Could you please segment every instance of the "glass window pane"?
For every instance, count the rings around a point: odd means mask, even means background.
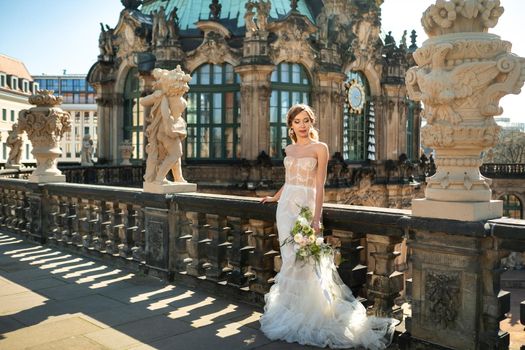
[[[200,84],[206,85],[210,84],[210,65],[206,64],[202,66],[199,71],[200,79]]]
[[[280,63],[281,73],[280,81],[284,83],[288,83],[290,79],[289,78],[289,64],[287,63]]]
[[[299,92],[292,92],[292,105],[294,104],[301,103],[303,102],[301,97],[301,93]]]
[[[204,158],[208,158],[209,156],[209,145],[210,141],[209,128],[205,127],[201,127],[203,128],[200,128],[200,138],[199,142],[200,146],[200,152],[199,157]]]
[[[276,69],[272,71],[271,78],[271,82],[277,82],[279,81],[278,76],[278,70]]]
[[[226,64],[224,68],[225,68],[225,82],[226,84],[230,84],[234,83],[234,75],[233,66],[229,64]]]
[[[222,74],[222,66],[218,65],[214,65],[213,68],[213,83],[216,84],[221,84],[223,83]]]
[[[222,123],[222,94],[218,93],[214,93],[213,96],[213,123],[218,124]]]
[[[212,131],[212,139],[214,152],[213,153],[213,157],[216,158],[221,158],[222,156],[222,148],[221,146],[222,142],[222,137],[221,128],[213,128]]]
[[[301,83],[301,69],[299,65],[297,64],[292,64],[292,83],[299,84]]]

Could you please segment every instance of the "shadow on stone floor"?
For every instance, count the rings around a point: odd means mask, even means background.
[[[214,297],[180,285],[168,284],[154,278],[119,269],[94,261],[50,248],[25,242],[13,236],[0,234],[0,332],[0,349],[35,348],[69,348],[74,344],[83,349],[145,349],[150,348],[165,349],[265,349],[267,345],[272,344],[271,349],[291,349],[289,344],[269,341],[259,330],[258,319],[261,311],[251,306],[222,298]]]

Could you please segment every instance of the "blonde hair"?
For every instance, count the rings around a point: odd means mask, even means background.
[[[318,141],[319,140],[318,131],[314,127],[316,119],[314,112],[311,107],[305,104],[295,104],[290,107],[287,113],[287,125],[289,129],[289,136],[294,144],[297,142],[297,137],[293,131],[291,127],[294,119],[298,114],[304,111],[308,114],[310,121],[312,125],[309,132],[309,138],[313,140]]]

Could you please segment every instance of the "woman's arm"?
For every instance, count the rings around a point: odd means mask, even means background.
[[[260,201],[260,203],[275,202],[276,202],[279,200],[283,190],[284,186],[284,184],[274,196],[267,196],[263,197]]]
[[[320,231],[320,224],[322,212],[322,208],[324,199],[324,187],[326,179],[327,173],[327,166],[329,155],[329,153],[327,145],[323,143],[320,143],[316,150],[317,156],[317,164],[318,162],[316,177],[316,181],[315,185],[316,187],[315,210],[313,217],[312,225],[317,235]]]

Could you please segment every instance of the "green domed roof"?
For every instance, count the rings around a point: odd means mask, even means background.
[[[141,12],[145,14],[150,14],[154,11],[159,10],[162,5],[165,10],[167,19],[175,6],[177,9],[177,15],[179,19],[179,26],[181,31],[189,31],[197,29],[196,22],[210,19],[210,8],[211,0],[152,0],[145,1],[141,8]],[[244,20],[246,0],[219,0],[222,7],[219,22],[224,25],[235,34],[239,34],[239,28],[244,28],[245,24]],[[277,20],[287,15],[291,11],[290,0],[271,0],[270,20]],[[309,1],[303,0],[298,2],[297,10],[308,18],[314,23],[317,14],[315,10],[320,7],[315,3],[320,3],[320,0]]]

